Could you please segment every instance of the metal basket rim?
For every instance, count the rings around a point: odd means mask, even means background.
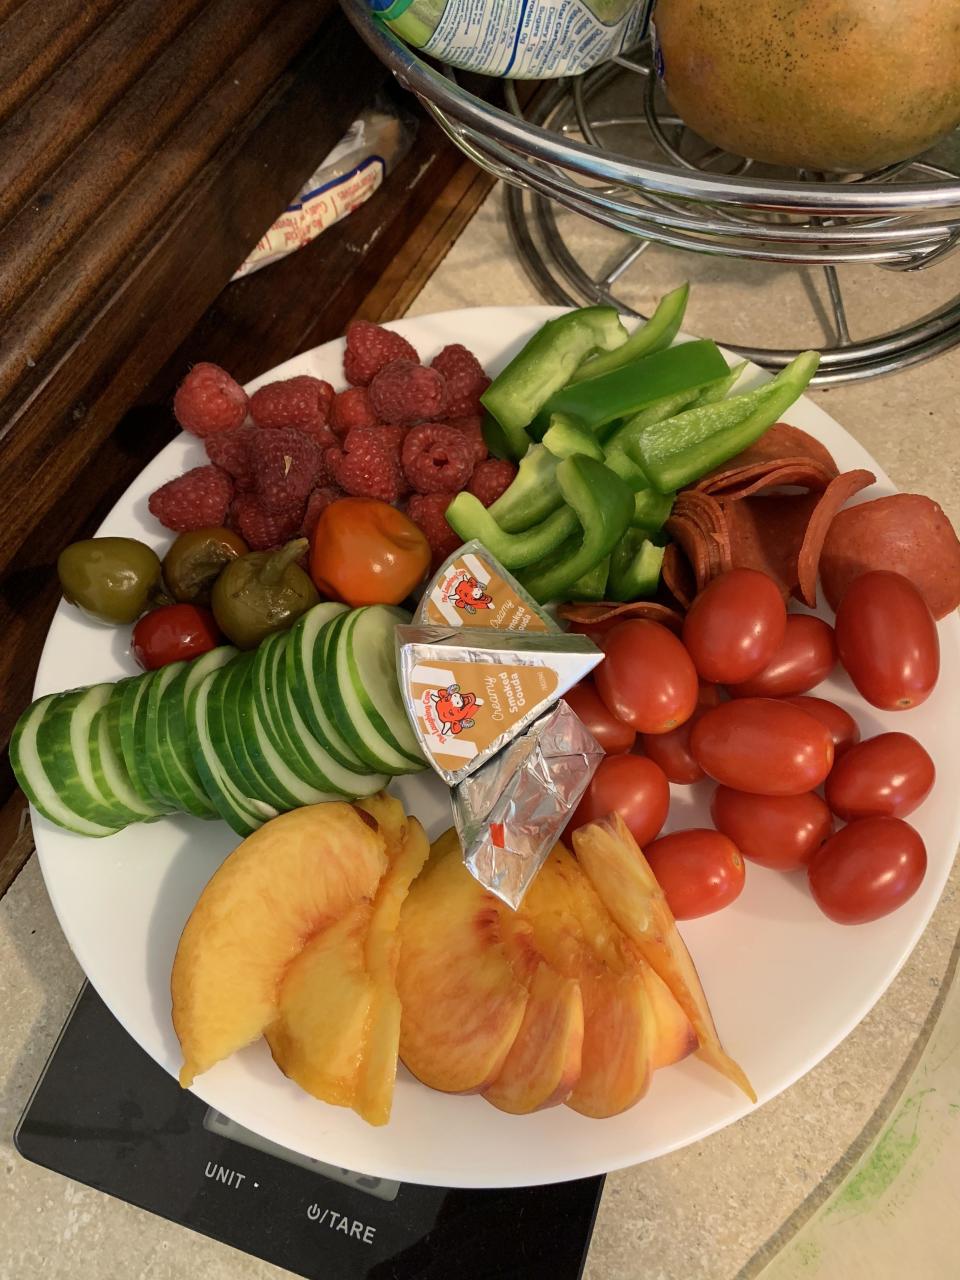
[[[360,36],[405,88],[472,131],[533,156],[541,162],[573,170],[589,177],[691,201],[782,212],[856,216],[875,214],[915,214],[960,206],[960,180],[882,185],[769,179],[693,173],[666,165],[641,162],[619,153],[603,151],[574,139],[565,139],[480,99],[415,55],[405,44],[374,16],[366,0],[340,0],[343,11]]]

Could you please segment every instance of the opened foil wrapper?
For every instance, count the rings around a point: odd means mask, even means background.
[[[524,894],[566,826],[604,754],[595,738],[565,702],[561,701],[453,790],[454,819],[464,852],[464,863],[476,880],[515,910],[520,905]]]

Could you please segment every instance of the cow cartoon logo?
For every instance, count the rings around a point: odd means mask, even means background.
[[[493,598],[487,594],[486,586],[468,573],[462,572],[458,578],[448,591],[447,599],[453,603],[455,607],[471,615],[475,614],[481,609],[492,609],[494,605]]]
[[[461,693],[459,684],[452,684],[446,688],[430,693],[436,717],[440,724],[440,733],[445,736],[451,734],[458,735],[466,729],[474,728],[475,720],[471,717],[474,709],[483,705],[482,700],[478,700],[472,692]]]

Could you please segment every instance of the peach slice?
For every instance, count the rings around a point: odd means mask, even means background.
[[[592,1118],[611,1117],[631,1107],[647,1092],[652,1075],[656,1024],[653,1006],[648,995],[643,968],[632,973],[620,974],[609,972],[584,976],[581,980],[584,1010],[584,1034],[581,1075],[567,1102],[573,1110]]]
[[[658,1069],[678,1062],[698,1049],[698,1039],[690,1021],[664,981],[650,966],[646,966],[645,977],[647,988],[653,1007],[657,1030],[653,1056],[653,1068]]]
[[[373,909],[368,902],[353,907],[346,915],[312,938],[290,964],[280,990],[279,1015],[263,1032],[279,1069],[308,1093],[324,1102],[353,1107],[377,993],[376,985],[365,969],[365,947]]]
[[[545,963],[539,962],[529,984],[529,996],[520,1030],[495,1080],[483,1092],[485,1099],[500,1110],[514,1114],[524,1114],[564,1102],[570,1094],[580,1075],[584,1028],[584,1013],[580,985],[575,979],[565,978]]]
[[[666,984],[688,1018],[699,1040],[698,1055],[740,1088],[754,1102],[757,1096],[743,1070],[722,1048],[697,971],[679,933],[663,893],[644,856],[618,813],[579,827],[573,838],[578,860],[614,920]]]
[[[442,849],[435,845],[428,864],[411,888],[399,916],[400,952],[396,984],[401,1001],[400,1058],[412,1073],[429,1086],[447,1092],[479,1091],[495,1081],[520,1030],[528,997],[525,985],[516,976],[505,942],[499,900],[479,886],[462,863],[459,843],[447,837]]]
[[[374,819],[384,839],[388,858],[393,859],[402,847],[406,836],[408,819],[399,800],[382,791],[360,799],[353,804],[355,808],[364,812]]]
[[[364,946],[364,965],[374,985],[374,996],[353,1106],[370,1124],[384,1124],[389,1120],[396,1074],[402,1011],[396,983],[400,946],[398,928],[401,910],[411,885],[423,868],[430,851],[425,831],[417,820],[406,818],[397,802],[392,801],[399,809],[403,821],[392,826],[383,815],[377,815],[391,850],[390,863],[377,891]],[[391,843],[398,836],[400,843]]]
[[[280,986],[289,966],[310,939],[346,915],[355,906],[372,900],[387,864],[384,839],[349,804],[336,802],[305,807],[277,817],[245,840],[224,861],[201,894],[180,939],[171,977],[174,1025],[185,1059],[179,1078],[184,1087],[223,1058],[257,1039],[276,1018]]]

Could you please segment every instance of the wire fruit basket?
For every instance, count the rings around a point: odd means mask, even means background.
[[[824,269],[833,331],[815,382],[825,386],[889,372],[937,355],[960,342],[960,297],[891,331],[856,339],[850,335],[839,270],[856,263],[894,272],[915,272],[940,262],[960,244],[960,132],[925,155],[870,174],[852,177],[766,167],[712,147],[685,127],[665,102],[646,49],[640,47],[579,77],[547,81],[521,106],[515,82],[503,81],[506,111],[463,88],[452,68],[436,68],[420,58],[374,18],[364,0],[340,0],[350,22],[400,83],[415,95],[452,141],[479,165],[507,183],[507,216],[513,242],[528,272],[547,299],[560,303],[607,302],[640,315],[617,290],[652,243],[719,257]],[[556,213],[568,209],[620,234],[623,243],[612,264],[599,273],[587,271],[565,240]],[[728,342],[740,355],[771,368],[782,368],[797,352],[793,349],[738,346]]]

